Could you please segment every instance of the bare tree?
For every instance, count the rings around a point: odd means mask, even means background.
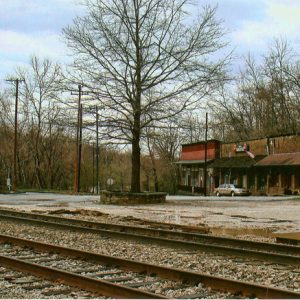
[[[205,114],[203,117],[203,111],[198,109],[198,110],[189,111],[184,114],[181,118],[176,120],[176,123],[178,127],[180,137],[180,142],[183,143],[191,143],[198,142],[202,140],[204,140],[205,130]],[[207,106],[206,109],[207,111]]]
[[[297,64],[296,55],[286,41],[281,39],[276,39],[273,46],[270,50],[267,56],[265,56],[265,63],[264,74],[266,78],[266,89],[269,95],[269,97],[272,101],[271,108],[269,106],[269,114],[271,117],[269,124],[271,128],[276,128],[276,131],[282,133],[289,133],[296,132],[299,127],[299,110],[300,104],[299,97],[299,86],[291,79],[300,75],[294,72]]]
[[[249,54],[244,60],[245,64],[244,68],[236,79],[233,85],[224,87],[218,98],[211,102],[210,106],[215,116],[214,121],[214,129],[219,128],[219,134],[224,138],[228,140],[253,138],[267,136],[277,134],[285,134],[299,132],[300,108],[299,95],[299,62],[296,55],[284,40],[276,39],[269,50],[263,57],[262,63],[258,64]]]
[[[10,92],[9,90],[5,90],[0,93],[0,137],[1,141],[0,154],[0,190],[3,191],[5,186],[4,181],[7,177],[9,177],[12,170],[13,160],[13,154],[11,149],[13,149],[13,142],[14,132],[13,128],[14,124],[14,115],[13,111],[12,106],[9,100]]]
[[[145,142],[148,154],[148,160],[144,160],[143,171],[148,173],[147,176],[149,182],[151,176],[153,178],[154,186],[154,190],[157,191],[162,190],[171,193],[175,193],[177,184],[177,179],[176,166],[174,163],[178,160],[180,143],[180,129],[173,123],[172,125],[166,126],[162,128],[147,128],[146,144]]]
[[[83,17],[77,17],[72,25],[63,30],[67,44],[73,52],[76,58],[73,65],[78,72],[80,81],[94,92],[105,108],[102,112],[101,118],[105,120],[106,131],[107,137],[113,140],[132,144],[132,174],[131,191],[140,192],[140,140],[146,127],[179,114],[187,108],[193,106],[209,93],[224,77],[224,60],[211,55],[224,47],[223,38],[224,32],[219,21],[215,19],[216,8],[204,7],[197,17],[193,20],[188,14],[189,0],[86,0],[87,15]]]
[[[55,101],[61,96],[61,89],[63,78],[60,65],[54,63],[47,59],[41,60],[36,57],[32,57],[30,61],[30,67],[26,68],[18,68],[16,72],[17,76],[26,80],[20,89],[20,112],[22,116],[21,122],[25,127],[23,131],[23,136],[24,144],[22,142],[20,151],[22,152],[22,147],[25,148],[23,152],[26,157],[25,161],[29,164],[33,162],[33,167],[29,166],[22,168],[24,174],[28,174],[30,177],[31,186],[36,185],[40,188],[49,187],[53,188],[54,184],[60,175],[59,169],[62,165],[58,162],[58,158],[62,155],[63,146],[57,147],[63,136],[61,127],[58,122],[61,112]]]

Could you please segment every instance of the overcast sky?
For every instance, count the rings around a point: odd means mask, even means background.
[[[61,34],[61,29],[72,22],[74,17],[82,12],[82,8],[78,4],[79,0],[0,0],[1,7],[0,14],[0,78],[4,79],[6,74],[13,73],[16,66],[28,63],[30,55],[36,55],[42,58],[46,57],[61,62],[67,62],[66,49]],[[224,21],[224,27],[229,30],[228,38],[237,55],[247,54],[249,51],[257,55],[266,51],[274,37],[284,37],[296,48],[300,47],[300,0],[194,0],[196,3],[218,5],[217,16]]]

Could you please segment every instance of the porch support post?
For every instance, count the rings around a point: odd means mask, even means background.
[[[254,182],[254,194],[258,194],[258,179],[256,174],[255,173]]]
[[[291,189],[294,190],[295,190],[296,186],[295,185],[296,181],[295,178],[295,174],[294,172],[291,176]]]
[[[268,196],[269,192],[269,188],[270,176],[268,173],[267,177],[266,188],[266,193]]]
[[[282,188],[282,175],[280,172],[278,175],[278,180],[279,188]]]

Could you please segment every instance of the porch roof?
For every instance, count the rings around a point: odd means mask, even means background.
[[[203,160],[181,160],[177,162],[176,163],[176,164],[189,165],[194,164],[198,164],[202,165],[206,162]],[[207,163],[210,163],[214,160],[210,159],[207,159]]]
[[[300,166],[300,152],[294,152],[296,153],[291,153],[273,154],[268,156],[263,159],[256,164],[256,166],[260,167],[261,166]]]
[[[249,168],[253,166],[260,160],[266,156],[255,156],[255,158],[252,158],[248,156],[235,156],[233,157],[224,157],[216,160],[208,167],[213,168],[225,169],[228,168]]]

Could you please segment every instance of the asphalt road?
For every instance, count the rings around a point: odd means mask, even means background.
[[[9,194],[0,194],[0,205],[32,205],[34,206],[40,204],[58,204],[63,203],[76,204],[83,203],[86,205],[91,204],[99,200],[101,196],[95,195],[71,195],[48,193],[11,193]],[[194,200],[207,201],[237,201],[235,200],[244,201],[265,201],[284,200],[295,199],[295,196],[278,196],[274,197],[266,196],[238,196],[234,197],[224,196],[220,197],[212,196],[203,197],[205,196],[194,196],[168,195],[166,199],[172,201],[183,201],[185,200],[190,201]]]

